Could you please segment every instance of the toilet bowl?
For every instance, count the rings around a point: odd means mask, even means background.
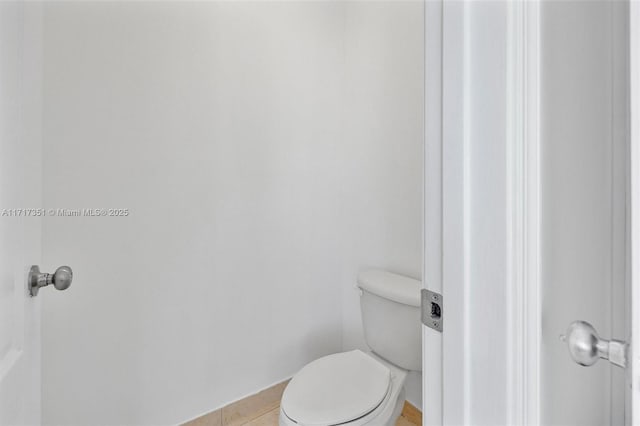
[[[421,370],[420,281],[385,271],[367,269],[358,276],[358,286],[361,291],[361,308],[365,338],[371,352],[356,350],[329,355],[311,362],[296,373],[285,389],[281,402],[279,420],[280,426],[298,425],[307,426],[322,426],[345,425],[352,426],[369,425],[392,426],[401,413],[405,399],[404,383],[410,370]]]
[[[389,363],[372,353],[365,353],[359,350],[355,350],[327,356],[314,361],[303,368],[290,382],[284,392],[280,409],[280,425],[340,425],[347,424],[351,426],[370,425],[393,425],[400,414],[404,401],[404,384],[408,371],[395,366]]]

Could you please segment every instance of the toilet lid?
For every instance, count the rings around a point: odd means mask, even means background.
[[[323,357],[308,364],[295,375],[285,389],[281,403],[282,410],[291,419],[300,424],[309,425],[335,425],[352,421],[369,413],[379,406],[386,396],[390,387],[391,372],[386,366],[359,350],[355,350]]]

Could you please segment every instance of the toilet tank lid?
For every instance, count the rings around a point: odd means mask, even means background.
[[[420,295],[421,285],[421,281],[416,279],[382,270],[376,269],[368,269],[360,272],[358,276],[358,287],[363,290],[383,298],[407,305],[411,306],[420,307],[421,301]]]

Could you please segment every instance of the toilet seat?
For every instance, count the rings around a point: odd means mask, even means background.
[[[387,366],[359,350],[324,356],[310,363],[296,374],[286,388],[281,401],[282,412],[291,420],[297,424],[322,426],[348,423],[367,415],[380,406],[390,392],[392,375],[390,370]]]

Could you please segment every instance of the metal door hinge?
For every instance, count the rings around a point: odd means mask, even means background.
[[[442,332],[443,330],[443,300],[442,295],[423,288],[421,291],[421,301],[422,323],[428,327],[437,331]]]

